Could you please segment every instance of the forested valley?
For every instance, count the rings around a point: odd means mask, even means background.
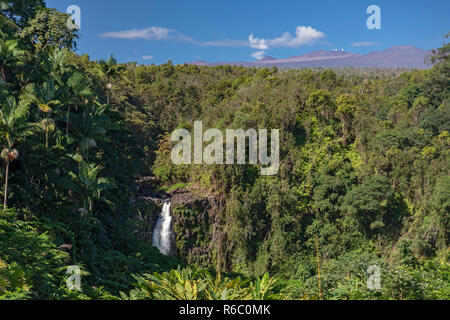
[[[113,58],[97,61],[76,53],[77,32],[64,27],[69,15],[45,7],[43,0],[0,1],[0,89],[1,195],[4,201],[0,216],[0,299],[322,299],[450,299],[449,228],[450,206],[450,44],[434,50],[428,70],[368,69],[304,69],[250,68],[231,66],[161,65],[120,64]],[[171,132],[178,128],[192,129],[195,120],[210,128],[257,128],[280,129],[280,169],[276,176],[260,176],[259,165],[174,165],[171,160]],[[151,234],[162,205],[151,199],[172,197],[173,232],[174,242],[171,255],[163,255],[152,244]],[[69,290],[66,284],[68,265],[81,267],[81,291]],[[367,284],[369,266],[380,268],[381,287],[373,291]]]

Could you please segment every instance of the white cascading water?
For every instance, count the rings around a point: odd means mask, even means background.
[[[153,245],[158,248],[161,253],[168,256],[171,252],[172,233],[171,228],[171,222],[172,218],[170,214],[170,202],[165,202],[163,206],[162,212],[161,212],[153,232]]]

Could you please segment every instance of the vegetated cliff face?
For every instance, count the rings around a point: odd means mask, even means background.
[[[212,196],[202,197],[183,190],[176,190],[169,194],[162,192],[156,192],[155,181],[151,178],[142,178],[136,183],[139,187],[139,197],[135,199],[138,210],[138,214],[135,219],[136,232],[146,241],[152,241],[153,231],[155,227],[164,202],[170,199],[171,207],[173,238],[173,247],[172,251],[177,258],[187,263],[216,269],[221,271],[227,268],[225,253],[225,235],[224,228],[225,200],[219,196]]]
[[[214,196],[202,197],[189,193],[181,193],[173,194],[171,198],[172,207],[173,227],[175,242],[175,250],[177,257],[189,264],[193,264],[208,267],[212,267],[218,270],[226,270],[225,236],[224,223],[225,203],[224,199],[219,196]]]

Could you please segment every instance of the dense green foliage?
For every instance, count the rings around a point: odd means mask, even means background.
[[[112,56],[108,61],[91,61],[89,57],[73,54],[77,32],[62,32],[67,15],[44,8],[42,1],[0,1],[0,127],[2,148],[4,209],[0,214],[0,298],[69,299],[111,298],[136,299],[261,299],[278,298],[375,299],[446,299],[450,298],[449,241],[450,185],[450,64],[447,45],[435,52],[431,70],[287,70],[183,65],[139,66],[133,63],[119,65]],[[202,120],[205,128],[281,129],[280,170],[277,176],[261,177],[257,165],[204,166],[200,165],[175,166],[170,159],[170,133],[177,128],[191,129],[196,120]],[[204,214],[204,209],[180,204],[173,209],[177,259],[163,256],[140,235],[141,227],[135,218],[142,213],[153,214],[139,199],[135,180],[154,174],[161,190],[183,189],[200,197],[214,197],[219,203],[212,218]],[[64,279],[67,266],[75,264],[83,268],[83,292],[68,292]],[[382,269],[382,289],[373,291],[367,288],[367,267],[375,264]],[[178,264],[191,266],[176,270]]]
[[[134,180],[141,165],[135,154],[139,154],[133,135],[125,127],[122,116],[105,103],[102,69],[98,66],[89,72],[78,63],[79,57],[70,51],[75,35],[71,33],[61,33],[69,15],[58,13],[59,18],[41,22],[42,15],[52,14],[47,9],[31,10],[32,3],[39,5],[39,1],[28,1],[31,11],[36,11],[36,19],[8,6],[11,14],[0,15],[4,19],[10,16],[15,18],[5,24],[3,19],[0,37],[0,64],[2,77],[0,81],[0,122],[2,154],[6,170],[1,173],[5,184],[5,209],[0,218],[0,297],[52,299],[63,298],[95,298],[132,288],[132,273],[162,271],[178,266],[175,260],[164,257],[154,248],[133,232],[136,206],[132,201],[135,193]],[[65,281],[67,266],[76,264],[82,267],[84,292],[80,293],[68,292]]]
[[[277,279],[269,277],[268,273],[261,277],[251,281],[247,280],[243,280],[239,277],[230,278],[224,277],[219,273],[214,276],[209,272],[204,270],[194,270],[190,268],[186,268],[181,270],[172,270],[167,273],[148,275],[141,277],[136,277],[138,288],[132,290],[129,297],[122,293],[122,298],[135,300],[142,299],[171,300],[262,300],[285,299],[289,297],[280,293],[276,285]]]

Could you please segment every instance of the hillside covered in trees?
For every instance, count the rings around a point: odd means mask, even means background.
[[[430,70],[366,69],[308,69],[286,70],[233,66],[159,65],[118,64],[112,55],[108,61],[92,61],[89,56],[75,54],[77,33],[64,28],[68,15],[46,7],[42,0],[0,1],[0,112],[1,172],[3,208],[0,212],[0,299],[450,299],[449,228],[450,204],[450,79],[449,43],[435,51],[429,61],[435,64]],[[171,160],[171,132],[178,128],[192,129],[194,121],[200,120],[206,128],[255,128],[280,129],[280,170],[276,176],[261,176],[258,165],[174,165]],[[174,250],[171,256],[162,255],[152,244],[150,235],[161,205],[149,199],[151,194],[173,197]],[[66,287],[67,266],[78,265],[82,271],[82,291],[71,291]],[[374,265],[381,269],[381,289],[371,290],[367,287],[368,267]]]

